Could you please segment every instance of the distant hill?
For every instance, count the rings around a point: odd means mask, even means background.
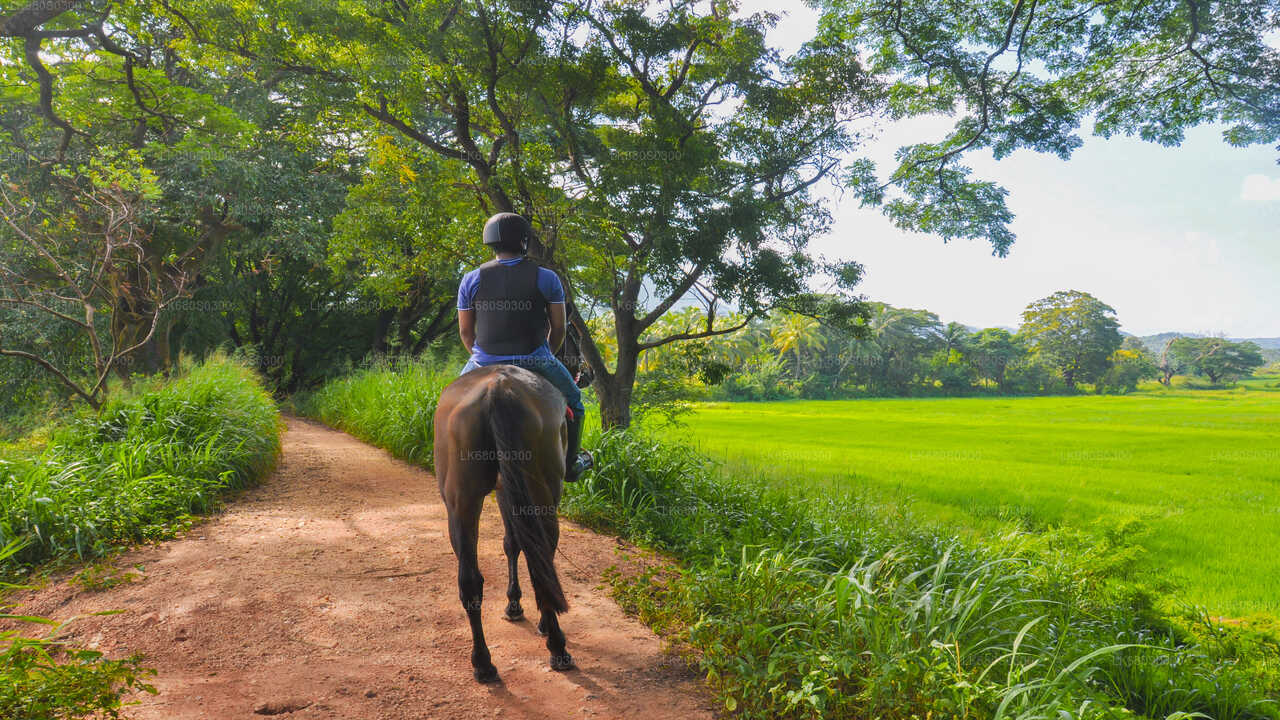
[[[1172,331],[1143,336],[1122,332],[1125,337],[1134,337],[1141,341],[1152,353],[1159,354],[1170,339],[1178,337],[1185,337],[1198,338],[1207,336],[1201,333],[1180,332]],[[1280,337],[1268,337],[1264,338],[1226,338],[1235,342],[1252,342],[1258,345],[1263,351],[1263,355],[1269,362],[1280,360]],[[979,332],[982,328],[978,326],[964,325],[972,333]],[[1016,333],[1018,328],[1001,326],[1012,333]]]

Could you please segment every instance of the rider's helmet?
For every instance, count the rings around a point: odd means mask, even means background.
[[[529,243],[533,235],[533,229],[529,220],[518,214],[504,212],[495,214],[486,221],[483,230],[483,242],[494,250],[521,253],[527,253]]]

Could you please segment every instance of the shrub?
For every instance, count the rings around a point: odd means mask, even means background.
[[[274,404],[251,371],[218,356],[198,365],[181,368],[174,380],[143,380],[130,392],[111,401],[96,415],[85,415],[54,431],[46,448],[29,456],[0,459],[0,546],[17,540],[25,546],[0,564],[14,572],[46,559],[68,556],[81,559],[99,556],[117,545],[167,536],[188,523],[192,514],[212,511],[223,493],[241,488],[264,476],[274,465],[279,452],[279,417]]]
[[[300,412],[391,452],[402,459],[433,468],[434,425],[433,418],[439,394],[457,375],[457,371],[427,359],[383,359],[346,377],[330,381],[314,392],[295,398],[295,405]]]
[[[728,477],[688,448],[660,444],[633,431],[605,433],[597,442],[597,471],[567,489],[563,508],[568,515],[675,555],[686,566],[679,582],[665,582],[660,599],[667,607],[646,610],[682,635],[675,642],[701,650],[701,664],[728,711],[745,718],[938,717],[1124,717],[1128,711],[1164,718],[1192,711],[1219,718],[1277,718],[1265,691],[1275,678],[1250,656],[1202,645],[1157,615],[1141,591],[1106,581],[1132,571],[1123,536],[1141,528],[1118,528],[1111,544],[1091,551],[1093,539],[1067,534],[1031,535],[1016,533],[984,545],[963,542],[902,516],[886,517],[861,501],[799,499],[743,477]],[[627,585],[641,580],[621,581],[619,593],[634,598],[644,591]]]

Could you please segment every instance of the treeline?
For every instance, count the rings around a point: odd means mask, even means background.
[[[740,333],[675,347],[657,348],[646,354],[637,394],[642,404],[657,405],[676,399],[770,400],[789,398],[995,394],[1034,395],[1080,392],[1125,393],[1135,390],[1141,381],[1158,380],[1168,386],[1176,375],[1194,375],[1214,384],[1227,383],[1249,375],[1265,363],[1261,349],[1253,342],[1234,342],[1220,338],[1173,337],[1154,353],[1137,337],[1121,335],[1114,309],[1085,292],[1063,291],[1031,304],[1023,313],[1023,324],[1014,331],[1002,328],[973,329],[956,322],[944,323],[932,312],[871,302],[869,314],[854,333],[808,316],[779,310],[749,323]],[[666,334],[695,321],[701,314],[691,310],[669,316]]]
[[[898,4],[892,14],[871,0],[814,3],[822,18],[809,42],[789,51],[769,43],[776,14],[729,12],[719,2],[648,9],[645,3],[331,3],[283,0],[270,8],[229,0],[139,2],[25,0],[0,17],[0,419],[55,398],[102,407],[113,379],[168,370],[184,351],[200,357],[216,346],[242,350],[281,394],[312,386],[368,354],[417,354],[452,333],[455,282],[479,259],[478,228],[494,212],[519,212],[537,229],[531,253],[566,277],[569,322],[578,332],[605,426],[626,427],[641,363],[748,326],[775,308],[822,317],[829,326],[871,315],[856,296],[860,265],[822,260],[809,245],[831,229],[832,198],[813,190],[831,182],[899,227],[951,240],[981,240],[1003,256],[1015,240],[1003,187],[969,173],[966,154],[1028,149],[1067,157],[1079,144],[1083,117],[1104,137],[1119,132],[1176,145],[1187,128],[1219,122],[1234,145],[1275,145],[1280,130],[1272,100],[1279,64],[1258,16],[1206,6],[1200,15],[1174,3],[1148,13],[1093,14],[1085,24],[1072,3],[1005,7],[966,1],[945,14],[923,0]],[[873,162],[865,129],[935,112],[957,107],[954,126],[941,136],[913,138],[889,165]],[[923,386],[914,351],[846,371],[865,374],[839,382],[891,388]],[[692,293],[707,301],[700,321],[663,336],[667,312]],[[1168,57],[1140,86],[1113,78],[1112,63],[1145,62],[1155,51]],[[1168,85],[1194,100],[1185,107],[1148,103],[1149,89]],[[727,306],[745,311],[731,324],[717,311]]]

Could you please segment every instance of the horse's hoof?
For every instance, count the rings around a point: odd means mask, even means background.
[[[552,670],[559,671],[566,671],[574,669],[575,665],[570,654],[566,653],[562,654],[555,654],[550,657],[550,666]]]
[[[513,622],[517,622],[524,619],[524,612],[521,606],[517,604],[513,604],[508,606],[504,614],[504,619]]]
[[[490,665],[488,668],[478,668],[473,670],[473,676],[478,683],[487,684],[499,681],[499,675],[495,666]]]
[[[547,632],[542,622],[539,622],[536,630],[538,635],[542,637],[547,637]]]

